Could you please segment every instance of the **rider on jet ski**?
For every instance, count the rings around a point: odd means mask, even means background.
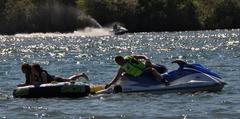
[[[111,87],[110,86],[118,81],[123,75],[121,74],[125,73],[130,76],[137,77],[141,75],[146,71],[151,73],[157,80],[164,82],[167,87],[169,84],[169,82],[163,78],[160,74],[156,69],[154,64],[151,63],[149,58],[143,55],[139,55],[129,56],[129,55],[124,57],[120,56],[116,56],[115,59],[115,61],[120,67],[117,74],[113,80],[108,84],[107,84],[105,88]],[[143,60],[145,61],[142,61]]]

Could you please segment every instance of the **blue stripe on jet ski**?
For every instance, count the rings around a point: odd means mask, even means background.
[[[162,75],[164,78],[170,82],[178,79],[184,77],[184,76],[193,74],[198,73],[206,73],[206,74],[220,78],[221,77],[212,72],[206,68],[199,64],[186,64],[188,65],[183,66],[187,68],[180,68],[176,70],[166,73]],[[128,79],[137,83],[133,85],[148,87],[153,85],[157,85],[162,84],[162,82],[157,80],[150,72],[144,72],[143,75],[142,75],[138,77],[130,77],[129,75]],[[188,68],[190,69],[185,69]]]
[[[137,82],[136,83],[135,85],[147,87],[149,86],[162,84],[163,82],[160,81],[156,79],[155,78],[151,73],[145,72],[144,71],[143,75],[142,75],[138,77],[128,77],[129,80]],[[181,69],[173,71],[172,72],[166,73],[162,75],[164,78],[170,82],[183,77],[187,75],[193,74],[196,73],[200,73],[194,70],[187,69],[183,69],[179,70]]]
[[[169,81],[170,81],[170,82],[175,80],[178,79],[179,79],[187,75],[196,74],[194,73],[199,73],[199,72],[194,70],[188,69],[177,69],[179,70],[175,70],[171,72],[163,74],[163,77]]]
[[[214,76],[221,79],[221,77],[217,74],[206,68],[200,64],[189,64],[184,67],[191,68],[192,68],[207,74],[213,76]]]

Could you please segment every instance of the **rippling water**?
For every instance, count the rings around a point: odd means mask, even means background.
[[[238,119],[240,114],[240,90],[239,86],[240,82],[240,30],[217,30],[215,31],[174,32],[156,33],[142,33],[128,34],[117,36],[82,36],[75,34],[34,34],[23,34],[12,36],[0,36],[0,118],[72,118],[95,118],[99,119],[116,118],[153,118],[176,119],[176,118],[191,119],[213,118],[220,119]],[[183,59],[191,63],[200,63],[220,74],[224,81],[228,83],[221,92],[215,93],[201,93],[184,95],[172,94],[157,95],[146,93],[98,95],[75,99],[61,98],[55,98],[49,99],[45,98],[35,99],[18,99],[12,97],[12,92],[16,85],[24,81],[24,77],[20,70],[21,63],[39,63],[52,74],[64,76],[69,76],[78,72],[86,72],[89,76],[92,83],[105,83],[111,80],[117,70],[117,66],[113,61],[114,55],[125,55],[127,54],[144,54],[151,58],[153,62],[165,64],[170,70],[178,67],[170,62],[176,59]]]

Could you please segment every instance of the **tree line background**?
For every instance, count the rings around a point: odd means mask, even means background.
[[[168,31],[191,30],[214,29],[223,29],[240,28],[240,0],[0,0],[0,34],[10,34],[26,32],[69,32],[89,26],[94,26],[91,19],[92,18],[96,19],[101,25],[108,25],[114,22],[118,22],[124,25],[130,32],[149,31]]]

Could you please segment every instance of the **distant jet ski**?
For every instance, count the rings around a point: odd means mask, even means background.
[[[177,60],[172,63],[177,63],[180,67],[176,70],[171,71],[163,74],[162,76],[171,83],[167,87],[165,84],[160,81],[158,81],[151,75],[146,73],[139,77],[136,77],[124,76],[123,79],[118,82],[117,85],[110,87],[107,89],[97,92],[98,93],[116,93],[121,92],[125,93],[138,92],[148,92],[164,94],[165,93],[192,93],[202,91],[210,92],[214,92],[222,90],[222,89],[226,83],[224,83],[219,75],[211,71],[203,66],[199,64],[187,64],[186,62],[179,60]]]
[[[121,35],[128,32],[129,31],[125,28],[119,25],[115,24],[113,27],[113,33],[116,35]]]

